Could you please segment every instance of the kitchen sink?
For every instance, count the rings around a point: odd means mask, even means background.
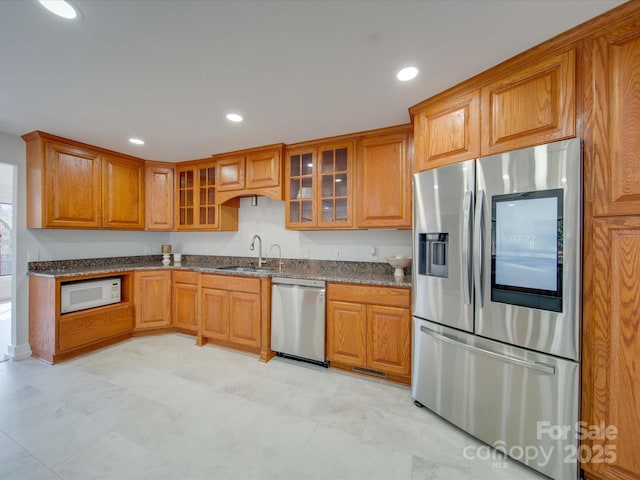
[[[225,270],[241,272],[266,272],[270,270],[268,269],[249,266],[225,266],[223,267],[217,267],[218,269]]]

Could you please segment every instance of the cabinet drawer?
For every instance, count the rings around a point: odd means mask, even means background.
[[[410,308],[410,289],[404,288],[384,287],[368,285],[359,285],[335,283],[329,283],[327,286],[327,296],[328,300],[336,300],[349,302],[370,304],[392,306]]]
[[[78,314],[72,314],[72,318],[61,318],[59,325],[59,333],[58,342],[60,351],[64,351],[131,331],[133,327],[133,306],[131,303],[116,307],[108,307],[89,314],[85,311]]]
[[[236,277],[232,276],[203,274],[201,278],[201,284],[202,288],[209,288],[233,291],[252,293],[260,293],[260,279],[256,278]]]
[[[197,285],[199,281],[200,273],[196,272],[180,271],[173,271],[173,276],[172,278],[174,283],[180,283],[184,284]]]

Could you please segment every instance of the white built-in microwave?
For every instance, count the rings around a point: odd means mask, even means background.
[[[86,280],[62,283],[61,288],[61,313],[67,313],[120,302],[121,298],[121,277],[110,277],[108,278]]]

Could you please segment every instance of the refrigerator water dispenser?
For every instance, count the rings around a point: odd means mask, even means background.
[[[449,233],[419,233],[419,260],[418,273],[423,275],[448,278],[449,274],[448,269],[448,251]]]

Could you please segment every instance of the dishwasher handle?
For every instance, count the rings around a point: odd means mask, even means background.
[[[274,288],[278,285],[285,286],[296,286],[318,288],[324,289],[326,286],[326,282],[322,280],[316,280],[295,278],[277,277],[272,277],[272,284]]]

